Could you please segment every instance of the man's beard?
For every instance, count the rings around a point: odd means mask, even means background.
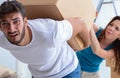
[[[21,34],[20,35],[20,39],[17,41],[11,41],[11,40],[7,38],[10,43],[17,45],[19,45],[19,43],[21,43],[25,36],[25,26],[24,26]]]

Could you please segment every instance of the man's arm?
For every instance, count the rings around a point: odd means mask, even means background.
[[[72,18],[68,19],[68,20],[71,24],[73,28],[73,33],[72,38],[74,38],[78,33],[83,41],[84,45],[84,47],[88,47],[90,43],[89,31],[87,26],[85,22],[82,18]]]

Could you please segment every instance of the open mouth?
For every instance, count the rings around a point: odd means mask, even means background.
[[[10,39],[11,38],[14,38],[18,36],[18,34],[9,34]]]

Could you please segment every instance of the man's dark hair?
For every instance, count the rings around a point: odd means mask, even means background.
[[[23,17],[23,19],[26,15],[26,13],[23,5],[19,2],[15,0],[9,1],[10,0],[3,2],[0,7],[0,18],[2,18],[7,14],[13,13],[16,12],[20,12]]]

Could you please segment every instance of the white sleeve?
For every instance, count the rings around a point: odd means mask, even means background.
[[[72,25],[66,20],[62,20],[64,21],[56,21],[56,23],[53,37],[55,42],[63,42],[69,40],[72,36],[73,32]]]
[[[47,37],[49,41],[55,43],[53,44],[60,43],[61,43],[70,39],[73,33],[73,29],[72,26],[67,20],[57,21],[50,19],[39,19],[35,20],[34,24],[36,28],[36,30],[40,31],[41,34],[41,32],[47,36],[46,39]]]

